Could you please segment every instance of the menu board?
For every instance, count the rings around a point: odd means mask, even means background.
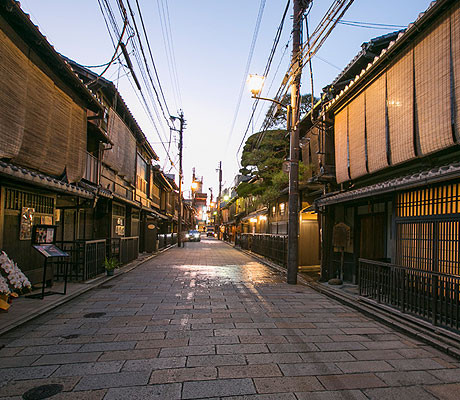
[[[44,244],[42,245],[34,245],[33,247],[38,251],[44,256],[47,258],[50,257],[66,257],[69,255],[68,254],[52,244]]]

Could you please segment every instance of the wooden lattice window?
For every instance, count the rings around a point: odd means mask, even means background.
[[[5,209],[10,210],[15,210],[20,211],[23,207],[27,207],[34,208],[36,213],[50,214],[54,213],[55,202],[54,198],[22,191],[14,189],[6,188],[5,191]]]
[[[454,183],[448,185],[426,188],[399,194],[396,209],[398,217],[414,217],[453,214],[460,214],[460,183]]]

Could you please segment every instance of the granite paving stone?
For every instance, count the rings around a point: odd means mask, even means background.
[[[295,393],[297,400],[368,400],[368,397],[365,396],[362,391],[358,390],[341,390],[339,391],[332,391],[310,392],[297,392]]]
[[[265,365],[250,365],[228,366],[224,366],[218,367],[218,374],[219,378],[246,378],[265,377],[269,377],[282,376],[279,366],[276,364],[267,364]]]
[[[216,379],[217,377],[217,369],[214,367],[195,367],[191,368],[165,369],[161,370],[153,371],[150,377],[149,384],[159,384],[179,382],[192,381],[198,381]]]
[[[424,386],[424,389],[430,393],[432,393],[436,398],[446,400],[456,400],[459,398],[460,388],[460,384],[443,384],[441,385]]]
[[[89,352],[100,351],[105,352],[112,351],[127,350],[135,348],[137,342],[133,341],[129,341],[127,342],[119,342],[97,343],[89,343],[82,345],[78,351],[83,352]]]
[[[437,398],[425,390],[421,387],[417,386],[410,386],[406,387],[384,388],[364,390],[365,395],[371,400],[385,400],[406,399],[429,400],[438,400],[438,396]]]
[[[324,389],[323,387],[316,377],[310,376],[304,376],[300,377],[276,377],[254,378],[254,382],[257,389],[258,393],[271,393],[294,392],[301,392],[321,390]]]
[[[254,395],[236,396],[224,397],[220,399],[224,400],[297,400],[297,399],[295,395],[291,393],[277,393],[275,394],[260,394]]]
[[[230,396],[238,396],[251,394],[255,394],[256,392],[254,385],[251,379],[242,378],[244,379],[222,379],[211,381],[185,382],[183,383],[182,399],[195,399],[215,396],[219,397]]]
[[[231,344],[229,345],[217,345],[216,348],[217,354],[249,354],[268,353],[269,351],[268,347],[264,344]]]
[[[77,392],[62,392],[57,394],[52,397],[52,400],[103,400],[107,392],[107,389],[102,389],[100,390],[81,391]]]
[[[199,243],[187,243],[184,249],[173,248],[111,281],[109,290],[92,290],[2,336],[0,352],[0,398],[19,400],[27,389],[44,384],[57,383],[64,385],[64,392],[56,395],[56,399],[83,400],[116,399],[299,400],[430,399],[457,399],[460,392],[460,362],[415,338],[411,338],[302,284],[288,285],[284,274],[259,263],[248,256],[213,238],[204,239]],[[106,312],[102,318],[82,318],[90,312]]]
[[[41,355],[34,355],[30,356],[26,356],[6,357],[0,357],[0,364],[1,368],[16,367],[20,367],[29,366],[33,364],[40,356]]]
[[[439,369],[443,368],[443,365],[436,361],[428,358],[422,359],[414,359],[392,360],[388,360],[387,362],[392,365],[395,369],[403,371],[416,370],[424,370]]]
[[[292,364],[280,364],[279,366],[281,370],[285,376],[314,376],[323,375],[340,374],[342,371],[333,363],[296,363]]]
[[[186,363],[186,357],[165,357],[163,358],[152,358],[131,360],[127,360],[123,366],[121,371],[150,371],[160,369],[167,369],[174,368],[185,367]]]
[[[371,361],[362,361],[344,362],[340,362],[336,363],[337,367],[345,373],[373,372],[391,371],[395,369],[388,363],[384,361],[376,360]]]
[[[340,375],[336,375],[320,376],[318,378],[324,387],[329,390],[352,389],[360,389],[371,388],[384,387],[387,385],[374,374],[344,374]]]
[[[135,400],[170,400],[181,399],[181,384],[168,384],[164,385],[138,386],[118,388],[112,388],[108,390],[104,400],[128,400],[126,399]]]
[[[98,361],[103,361],[124,360],[131,360],[144,359],[149,357],[152,358],[156,358],[161,350],[159,349],[143,349],[139,350],[135,350],[115,351],[106,352],[101,355],[98,359]]]
[[[214,366],[237,365],[246,365],[246,359],[244,355],[210,355],[208,356],[191,356],[187,357],[187,367],[206,366]]]
[[[33,388],[44,385],[54,384],[58,384],[63,386],[63,391],[68,392],[73,389],[80,379],[80,377],[71,377],[55,378],[51,377],[51,378],[42,379],[20,380],[11,381],[5,384],[0,385],[0,398],[4,397],[21,396],[27,391]]]
[[[111,361],[109,362],[81,363],[69,364],[62,365],[53,373],[52,377],[77,376],[81,376],[98,374],[111,373],[115,373],[120,371],[124,361]]]
[[[433,370],[429,372],[425,371],[405,371],[402,374],[399,370],[394,372],[377,372],[375,375],[383,381],[389,386],[395,387],[398,386],[423,385],[424,384],[436,384],[441,383],[441,380],[432,375]],[[448,381],[448,377],[443,377],[443,381]],[[460,383],[460,374],[457,379]],[[445,371],[450,371],[448,370],[442,370]]]
[[[75,390],[88,390],[109,388],[140,385],[146,385],[149,379],[150,373],[145,371],[128,372],[124,371],[122,372],[91,375],[83,376],[75,388]]]
[[[47,378],[59,367],[55,366],[33,366],[13,368],[0,368],[0,385],[13,379],[16,380],[28,380],[32,379]]]

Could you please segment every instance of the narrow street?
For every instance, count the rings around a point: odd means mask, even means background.
[[[0,351],[0,398],[19,399],[46,398],[22,396],[29,390],[44,385],[56,392],[52,399],[171,399],[228,398],[293,400],[302,399],[457,399],[460,388],[460,363],[430,347],[390,329],[307,287],[286,285],[284,276],[254,261],[244,254],[219,241],[203,237],[200,243],[186,243],[185,249],[174,248],[131,271],[6,335],[10,341]]]

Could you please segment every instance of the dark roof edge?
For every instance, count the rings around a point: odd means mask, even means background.
[[[320,207],[346,202],[371,196],[385,194],[397,191],[411,189],[425,185],[443,182],[453,179],[460,178],[460,162],[457,162],[417,173],[395,178],[368,186],[362,188],[336,193],[331,193],[315,201],[315,204]]]
[[[0,176],[4,176],[8,178],[45,188],[55,191],[74,195],[85,198],[92,199],[95,197],[93,193],[87,190],[71,184],[60,181],[48,175],[11,164],[6,162],[0,161]]]
[[[20,3],[13,0],[0,0],[0,13],[11,27],[34,51],[53,71],[64,82],[71,88],[86,105],[89,109],[95,112],[102,110],[102,106],[73,71],[68,63],[63,60],[59,54],[40,31],[38,27],[32,22],[29,16],[20,7]]]

